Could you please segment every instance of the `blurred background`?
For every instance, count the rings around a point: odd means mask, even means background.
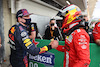
[[[100,0],[0,0],[0,34],[2,41],[2,48],[0,48],[0,59],[1,57],[0,61],[2,64],[2,60],[3,58],[6,62],[5,65],[9,65],[9,60],[10,48],[8,42],[8,31],[12,25],[16,24],[16,20],[15,15],[16,17],[16,13],[19,9],[23,9],[23,8],[27,9],[30,13],[34,13],[35,14],[31,15],[32,23],[35,23],[37,25],[37,29],[39,34],[36,35],[38,36],[42,39],[41,37],[43,37],[45,31],[45,27],[48,23],[49,24],[50,19],[53,18],[57,20],[57,22],[61,22],[61,19],[63,18],[56,16],[56,15],[61,8],[70,4],[74,4],[78,6],[79,6],[82,11],[82,14],[87,16],[88,17],[89,27],[93,28],[95,26],[93,26],[96,22],[100,20]]]

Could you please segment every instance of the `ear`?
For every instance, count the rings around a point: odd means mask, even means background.
[[[18,19],[19,23],[21,20],[21,18],[19,16]]]

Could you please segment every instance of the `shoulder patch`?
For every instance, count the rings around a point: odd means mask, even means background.
[[[15,27],[12,27],[11,29],[11,33],[14,34],[15,30]]]
[[[31,27],[32,31],[34,30],[34,27]]]
[[[22,32],[21,35],[23,37],[27,36],[27,33],[26,32]]]
[[[82,31],[79,29],[77,29],[78,34],[80,32]]]
[[[19,27],[19,28],[22,32],[24,29],[20,26]]]
[[[72,42],[73,36],[70,34],[68,38],[68,41],[71,42]]]

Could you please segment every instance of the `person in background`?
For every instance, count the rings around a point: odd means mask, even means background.
[[[88,34],[89,27],[88,24],[89,24],[87,15],[83,15],[83,16],[85,20],[85,29]]]
[[[92,32],[94,39],[95,43],[99,46],[100,46],[100,21],[98,21],[95,25],[94,29],[93,27],[93,32]]]
[[[55,39],[59,37],[59,32],[55,25],[56,22],[55,19],[51,19],[49,23],[50,25],[50,27],[49,25],[45,31],[44,39],[46,39],[50,40]]]
[[[28,25],[27,26],[27,31],[29,35],[30,39],[32,39],[32,42],[36,45],[40,42],[36,42],[35,40],[36,36],[36,32],[34,24],[30,24]]]
[[[33,44],[28,34],[27,29],[27,24],[28,26],[31,22],[31,20],[30,15],[33,13],[29,13],[26,9],[21,9],[17,12],[16,16],[17,22],[17,24],[13,25],[10,29],[8,34],[10,46],[11,51],[10,58],[10,62],[12,66],[13,67],[28,67],[28,65],[27,52],[33,55],[37,55],[45,52],[51,50],[49,49],[56,48],[58,46],[58,42],[55,40],[49,43],[51,44],[48,45],[43,47],[37,48],[34,43]]]
[[[86,22],[88,22],[88,18],[87,15],[83,15]]]
[[[90,55],[89,44],[90,38],[88,34],[85,30],[84,27],[85,27],[85,23],[83,17],[81,17],[82,12],[81,11],[79,7],[75,5],[71,4],[73,5],[69,5],[63,8],[59,14],[65,17],[62,27],[62,29],[65,28],[63,31],[66,35],[65,41],[65,45],[64,46],[62,45],[58,45],[58,47],[56,49],[59,51],[64,52],[65,56],[64,54],[64,60],[63,64],[64,62],[63,66],[64,65],[63,67],[89,67],[90,61]]]
[[[90,43],[96,43],[94,41],[93,32],[93,28],[94,28],[96,23],[98,22],[93,20],[90,22],[88,33],[90,37]]]

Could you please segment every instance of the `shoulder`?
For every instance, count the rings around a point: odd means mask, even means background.
[[[78,37],[83,36],[89,38],[89,36],[87,32],[83,29],[77,29],[73,32],[75,32],[75,36],[80,36]]]
[[[50,28],[50,26],[48,26],[47,25],[46,30],[49,30]]]
[[[93,29],[93,34],[94,32],[95,31],[99,31],[100,27],[100,22],[96,23],[94,28]]]
[[[9,33],[15,34],[14,33],[16,30],[16,25],[14,25],[10,28]]]
[[[100,22],[97,22],[95,25],[94,29],[99,28],[100,28]]]
[[[95,24],[95,27],[100,27],[100,22],[99,22]]]
[[[76,29],[74,32],[77,34],[83,34],[83,31],[85,33],[87,32],[83,29]]]
[[[9,29],[11,30],[15,30],[16,29],[16,25],[14,25]]]
[[[95,24],[96,25],[100,24],[100,21]]]

